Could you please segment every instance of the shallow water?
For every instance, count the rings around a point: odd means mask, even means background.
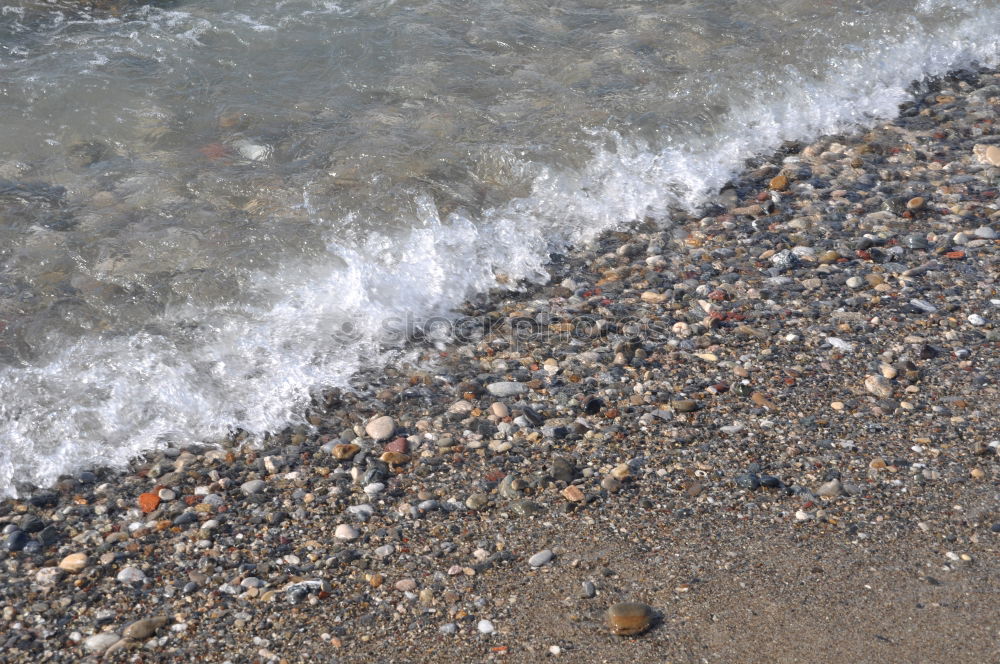
[[[997,63],[1000,2],[794,1],[763,3],[742,0],[615,2],[292,0],[198,1],[87,10],[71,2],[20,2],[0,9],[0,366],[0,493],[22,481],[45,483],[86,464],[119,464],[152,445],[217,438],[233,426],[260,432],[294,421],[311,387],[344,384],[357,369],[385,360],[380,351],[396,331],[504,281],[544,280],[548,252],[640,218],[665,219],[671,207],[693,208],[709,199],[750,157],[794,140],[891,117],[912,80],[974,62]]]

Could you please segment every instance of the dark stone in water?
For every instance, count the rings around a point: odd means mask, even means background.
[[[902,215],[907,209],[906,204],[909,199],[904,196],[899,196],[895,197],[892,197],[886,200],[883,204],[883,208],[887,211],[897,215]],[[864,249],[868,247],[857,247],[860,249]]]
[[[29,541],[28,535],[24,532],[20,530],[15,530],[8,535],[5,541],[5,546],[8,551],[13,552],[18,552],[23,550]]]
[[[597,397],[589,397],[584,401],[583,406],[584,412],[591,415],[597,414],[604,405],[603,400]]]
[[[58,495],[47,493],[45,494],[39,494],[31,497],[26,501],[30,505],[39,508],[48,508],[55,507],[58,503]]]
[[[41,530],[36,537],[40,545],[44,547],[49,547],[56,543],[61,537],[61,533],[55,526],[49,525]]]
[[[34,514],[27,514],[21,520],[20,524],[20,529],[27,533],[33,533],[41,531],[45,526],[44,522]]]
[[[52,204],[60,203],[64,198],[66,191],[63,187],[50,185],[43,183],[24,183],[0,179],[0,200],[7,198]]]

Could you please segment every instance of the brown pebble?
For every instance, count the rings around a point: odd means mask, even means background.
[[[909,199],[906,205],[907,209],[913,211],[917,211],[923,208],[925,204],[925,199],[920,196]]]
[[[607,623],[612,632],[617,635],[637,635],[643,633],[651,626],[653,618],[653,611],[651,607],[645,604],[632,602],[625,602],[612,605],[607,612]]]
[[[758,406],[772,411],[777,410],[777,406],[766,398],[761,392],[753,392],[751,395],[751,400]]]
[[[778,175],[771,179],[769,183],[769,188],[773,190],[780,191],[787,189],[789,182],[788,176],[782,175]]]
[[[380,460],[386,462],[391,466],[404,464],[410,461],[410,456],[399,452],[386,451],[380,456]]]
[[[829,250],[822,253],[818,256],[817,261],[821,264],[831,264],[836,262],[840,259],[840,255],[837,251]]]
[[[161,616],[153,618],[139,620],[134,622],[127,626],[123,632],[123,638],[133,640],[144,640],[150,637],[160,628],[167,624],[170,620],[166,617]]]
[[[674,411],[683,413],[688,412],[692,412],[698,409],[698,403],[693,400],[674,400],[671,405]]]
[[[90,561],[87,555],[83,553],[76,553],[65,556],[58,565],[59,568],[65,571],[73,573],[78,573],[85,569],[90,563]]]
[[[568,500],[572,502],[582,502],[584,499],[584,494],[576,485],[571,485],[562,490],[562,495]]]
[[[333,447],[332,453],[334,457],[340,460],[348,460],[354,457],[360,450],[360,446],[353,444],[339,444]]]

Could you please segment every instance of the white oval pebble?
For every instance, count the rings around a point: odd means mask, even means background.
[[[360,534],[360,531],[349,524],[341,524],[336,527],[334,537],[341,540],[350,541],[358,538]]]
[[[144,582],[147,577],[141,570],[135,567],[130,566],[124,568],[117,574],[116,579],[120,582],[130,584]]]
[[[495,628],[492,622],[488,620],[484,619],[478,622],[477,627],[478,631],[483,634],[490,634],[494,632]]]

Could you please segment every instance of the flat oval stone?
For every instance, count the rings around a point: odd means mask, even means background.
[[[381,416],[375,418],[368,423],[365,428],[367,435],[377,442],[388,440],[394,434],[396,427],[394,420],[388,416]]]
[[[85,569],[90,563],[88,556],[83,553],[74,553],[66,556],[62,559],[58,565],[59,568],[65,571],[73,573],[78,573]]]
[[[160,616],[152,618],[139,620],[134,622],[127,626],[123,632],[123,637],[127,639],[136,640],[144,640],[150,637],[161,627],[167,624],[168,618]]]
[[[693,400],[674,400],[671,405],[674,411],[683,413],[692,412],[698,409],[698,403]]]
[[[642,634],[651,626],[654,614],[652,608],[646,604],[631,602],[623,602],[611,606],[607,612],[607,623],[613,634],[625,636]]]
[[[526,393],[528,389],[527,385],[518,382],[510,381],[502,381],[488,384],[487,389],[493,396],[502,397],[510,397]]]
[[[111,632],[102,632],[86,638],[83,644],[84,648],[89,652],[99,654],[104,652],[112,645],[118,642],[121,638],[118,634]]]
[[[360,531],[349,524],[339,524],[335,530],[334,538],[345,541],[351,541],[357,539],[360,535]]]
[[[348,443],[342,443],[334,446],[332,450],[332,455],[339,460],[348,460],[353,458],[361,449],[359,445]]]
[[[548,549],[543,549],[529,558],[528,562],[531,567],[535,568],[543,566],[550,562],[553,557],[553,552]]]

